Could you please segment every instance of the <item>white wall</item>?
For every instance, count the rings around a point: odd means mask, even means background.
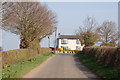
[[[68,39],[68,43],[66,44],[61,44],[61,39],[59,39],[58,49],[59,48],[61,48],[61,46],[68,46],[68,48],[72,49],[70,50],[75,50],[76,48],[76,46],[81,46],[81,50],[82,49],[81,42],[80,44],[76,44],[76,40],[78,39]]]

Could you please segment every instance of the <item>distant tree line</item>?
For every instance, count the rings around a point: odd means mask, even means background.
[[[79,36],[81,41],[83,41],[82,44],[84,41],[85,46],[92,46],[96,44],[98,42],[102,43],[99,45],[102,46],[117,46],[118,36],[118,31],[116,23],[112,21],[105,21],[100,25],[98,25],[98,24],[95,19],[96,18],[91,17],[87,17],[84,22],[84,25],[79,27],[80,28],[76,30],[76,35],[77,35]]]
[[[52,34],[56,29],[57,21],[55,13],[54,13],[49,9],[48,9],[47,5],[44,5],[39,2],[5,2],[7,3],[3,3],[2,10],[2,20],[3,26],[2,24],[1,29],[8,31],[9,31],[20,36],[20,48],[38,47],[40,46],[39,44],[42,39],[47,36]]]
[[[0,51],[4,50],[3,49],[0,45]]]

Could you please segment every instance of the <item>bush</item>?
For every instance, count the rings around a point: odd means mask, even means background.
[[[96,59],[97,61],[109,66],[113,67],[117,69],[120,69],[120,48],[112,47],[87,47],[83,49],[83,53],[86,55],[87,55]]]
[[[80,49],[76,49],[76,51],[80,51]]]
[[[58,48],[59,51],[63,51],[63,48]]]
[[[2,54],[2,66],[7,65],[13,64],[24,61],[29,60],[35,57],[52,51],[51,50],[50,48],[40,48],[38,49],[20,49],[7,51],[3,51],[1,52]]]

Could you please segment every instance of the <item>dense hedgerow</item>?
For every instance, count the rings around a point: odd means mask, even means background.
[[[86,47],[85,49],[84,47],[83,53],[94,58],[99,62],[112,67],[120,70],[120,46],[119,48],[115,47]]]
[[[1,54],[2,52],[2,66],[7,65],[13,64],[24,61],[31,59],[35,57],[52,51],[51,50],[50,48],[38,48],[40,49],[36,48],[38,49],[19,49],[15,50],[5,51],[0,52]]]

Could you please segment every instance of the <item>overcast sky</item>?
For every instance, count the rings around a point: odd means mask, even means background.
[[[83,22],[86,17],[91,16],[89,17],[94,17],[98,23],[98,24],[102,24],[102,22],[107,20],[116,22],[117,24],[118,18],[118,9],[117,2],[46,2],[47,6],[48,4],[49,9],[50,9],[54,12],[55,12],[58,18],[58,26],[57,24],[58,29],[57,32],[62,34],[65,35],[70,35],[75,34],[75,30],[81,25],[83,25]],[[4,50],[18,49],[19,47],[19,36],[11,33],[9,32],[7,32],[3,31],[3,39],[2,37],[3,41],[3,45],[2,45]],[[41,46],[44,47],[48,47],[48,38],[44,38],[41,43]],[[50,37],[51,41],[51,46],[53,46],[54,38],[54,32],[53,35]]]

